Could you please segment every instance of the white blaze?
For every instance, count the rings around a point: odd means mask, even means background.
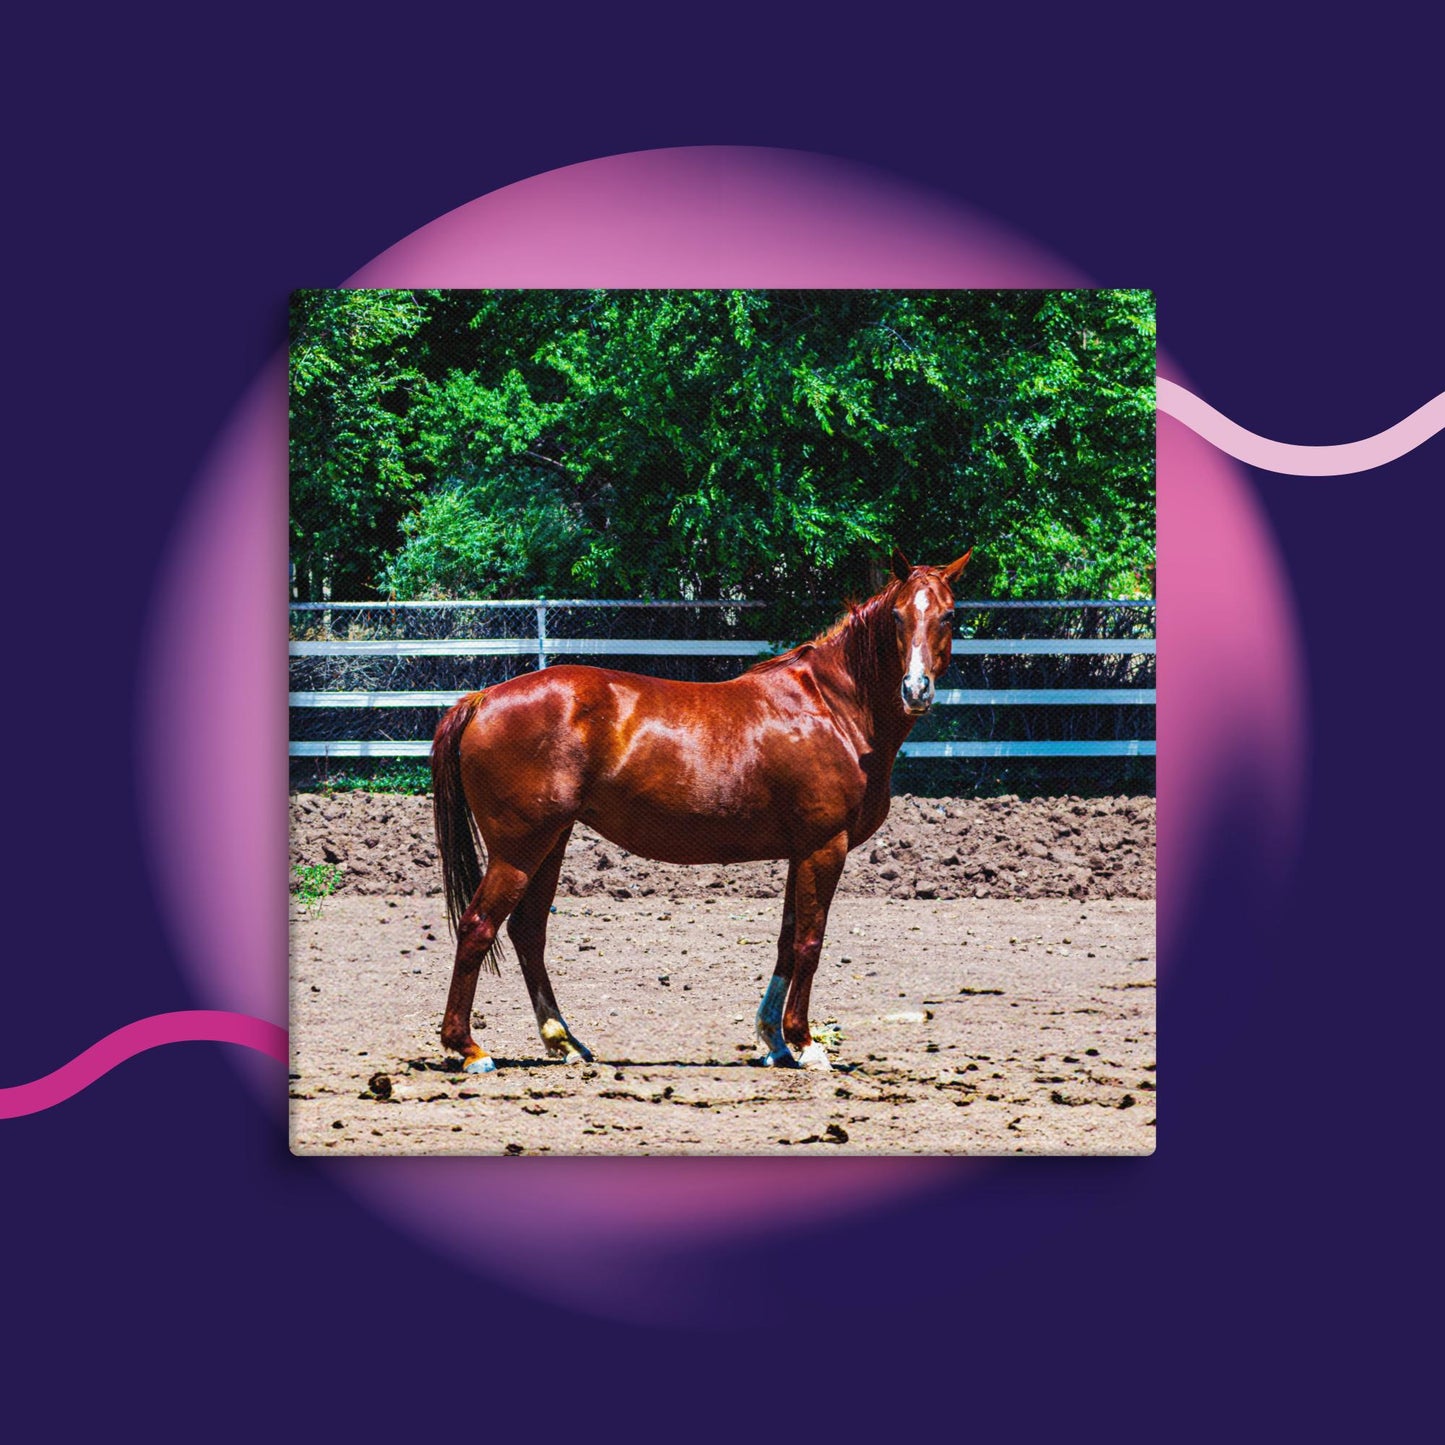
[[[912,710],[926,697],[931,700],[932,680],[927,668],[926,637],[929,598],[921,591],[913,595],[912,602],[917,621],[914,626],[914,639],[911,645],[903,687],[905,704]]]
[[[923,682],[926,676],[924,661],[923,648],[920,643],[915,643],[910,656],[907,679],[910,685],[917,686]]]

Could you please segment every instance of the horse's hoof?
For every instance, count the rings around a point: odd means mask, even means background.
[[[832,1067],[826,1048],[820,1042],[812,1041],[802,1051],[798,1059],[799,1066],[808,1069],[819,1071],[830,1071]]]
[[[779,1049],[760,1056],[754,1062],[762,1067],[785,1068],[795,1069],[801,1066],[786,1045]]]
[[[591,1063],[594,1058],[592,1051],[575,1039],[561,1042],[545,1041],[548,1057],[562,1059],[566,1064]]]
[[[484,1074],[497,1071],[497,1067],[494,1059],[486,1054],[470,1061],[463,1067],[465,1072],[471,1074]]]
[[[560,1018],[547,1018],[540,1024],[540,1034],[547,1052],[550,1056],[563,1058],[566,1063],[590,1063],[593,1059],[592,1052],[572,1035],[565,1022]]]

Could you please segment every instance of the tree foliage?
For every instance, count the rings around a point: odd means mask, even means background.
[[[1154,314],[1151,294],[1137,291],[1015,292],[331,292],[296,293],[292,337],[292,531],[298,595],[422,597],[587,596],[790,598],[828,604],[873,590],[879,561],[897,543],[914,559],[942,563],[975,544],[969,594],[1028,597],[1140,595],[1154,557]]]
[[[306,291],[293,294],[289,360],[290,403],[291,543],[298,595],[305,600],[319,596],[324,585],[336,599],[374,595],[378,565],[401,541],[401,524],[419,485],[409,412],[425,385],[411,355],[411,343],[427,317],[425,300],[408,292]]]

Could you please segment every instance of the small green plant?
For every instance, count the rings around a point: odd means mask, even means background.
[[[829,1020],[819,1023],[815,1023],[811,1025],[810,1031],[812,1039],[830,1050],[836,1050],[842,1042],[843,1034],[841,1027],[836,1021]]]
[[[334,893],[340,881],[342,870],[340,866],[329,863],[315,864],[298,864],[293,866],[294,879],[290,889],[304,911],[314,916],[319,914],[324,899]]]
[[[425,794],[431,788],[431,772],[428,764],[392,763],[376,768],[332,775],[322,782],[318,790],[325,793],[367,792],[380,793]]]

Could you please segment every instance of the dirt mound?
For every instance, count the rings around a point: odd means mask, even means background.
[[[1155,801],[1152,797],[933,799],[896,796],[888,820],[875,836],[850,855],[839,889],[842,896],[909,898],[1154,898],[1155,888]],[[442,890],[429,797],[359,792],[339,794],[296,794],[291,797],[291,858],[294,865],[334,864],[342,870],[337,892],[343,895],[436,895]],[[778,863],[685,867],[662,864],[630,855],[579,824],[563,865],[559,896],[688,899],[727,897],[774,898],[781,896],[786,868]]]

